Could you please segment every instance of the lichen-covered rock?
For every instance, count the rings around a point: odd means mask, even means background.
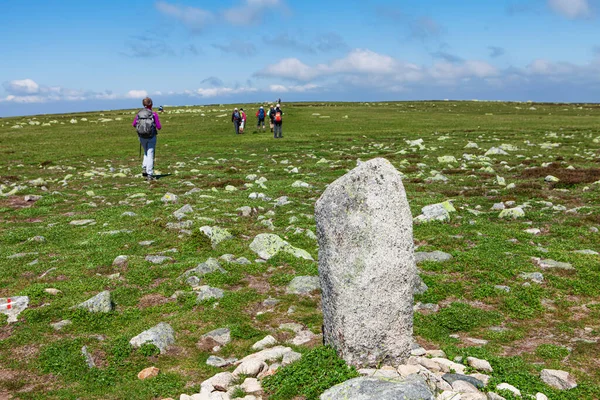
[[[312,256],[306,251],[293,246],[286,241],[282,239],[277,235],[273,234],[258,234],[250,245],[250,249],[263,259],[268,260],[280,252],[288,253],[298,258],[301,258],[309,260],[313,260]]]
[[[400,365],[409,357],[412,340],[414,283],[417,278],[413,248],[412,217],[400,174],[386,159],[377,158],[361,164],[328,186],[316,204],[315,211],[319,249],[319,273],[321,284],[325,343],[333,346],[347,363],[359,367],[366,367],[382,364]]]
[[[485,156],[496,155],[508,155],[510,154],[500,148],[492,147],[484,154]]]
[[[197,293],[197,302],[200,302],[206,300],[215,298],[216,299],[222,298],[224,295],[224,293],[222,289],[211,287],[207,285],[202,285],[199,289],[196,293]]]
[[[308,294],[311,292],[320,288],[320,282],[318,276],[297,276],[289,283],[285,293],[292,294]]]
[[[441,157],[437,157],[438,162],[441,163],[457,163],[457,161],[455,157],[453,156],[439,156]]]
[[[209,227],[211,226],[204,226],[199,229],[203,233],[211,240],[212,248],[216,248],[220,243],[226,240],[233,238],[233,235],[226,229],[215,226]]]
[[[169,203],[177,203],[179,199],[178,196],[172,193],[167,192],[161,199],[162,202],[166,204]]]
[[[392,379],[379,379],[371,377],[361,377],[352,379],[337,385],[327,390],[320,396],[320,400],[337,400],[341,399],[364,400],[434,400],[434,396],[430,389],[423,379],[415,375],[406,378]]]
[[[150,343],[154,345],[159,349],[161,353],[165,352],[168,347],[175,342],[174,330],[172,328],[169,324],[162,322],[155,326],[141,333],[130,340],[130,344],[135,347],[141,347],[143,344]]]
[[[180,278],[186,278],[194,275],[198,276],[202,276],[211,273],[216,272],[227,273],[227,271],[221,267],[217,259],[211,257],[204,262],[197,265],[196,267],[185,272]]]
[[[422,208],[422,214],[414,218],[414,223],[422,223],[434,221],[445,221],[450,219],[449,213],[456,211],[451,202],[446,200],[445,202],[429,205]]]
[[[99,313],[106,313],[112,311],[113,307],[110,292],[108,291],[104,291],[91,298],[86,301],[75,306],[75,308],[84,309],[90,312]]]
[[[499,217],[500,218],[507,218],[514,219],[521,218],[525,216],[525,213],[521,207],[515,207],[513,208],[505,209],[500,212]]]

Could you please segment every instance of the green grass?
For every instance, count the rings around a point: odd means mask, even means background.
[[[268,394],[270,399],[277,400],[290,400],[302,395],[307,400],[317,400],[322,392],[330,387],[359,375],[356,369],[347,366],[337,355],[334,349],[327,347],[319,347],[304,354],[300,360],[284,368],[275,375],[266,378],[263,382],[263,387]]]
[[[323,323],[319,294],[300,296],[285,294],[285,286],[297,275],[318,275],[318,263],[280,254],[264,263],[242,265],[220,261],[227,273],[211,273],[201,278],[200,284],[224,289],[224,298],[197,303],[192,287],[178,277],[208,258],[231,254],[254,261],[257,257],[248,247],[258,233],[274,233],[318,258],[317,242],[296,228],[315,232],[314,204],[326,187],[361,161],[384,156],[405,176],[403,180],[413,217],[426,205],[452,199],[456,209],[449,222],[415,225],[413,231],[418,251],[446,251],[454,256],[448,262],[419,264],[421,276],[430,289],[414,300],[440,305],[439,313],[415,313],[415,339],[425,345],[446,348],[449,355],[474,355],[489,359],[494,367],[493,382],[507,381],[530,395],[542,390],[552,399],[566,399],[567,394],[551,390],[539,380],[540,368],[566,369],[581,383],[573,393],[579,399],[599,398],[598,343],[587,343],[600,335],[600,257],[572,252],[585,249],[599,250],[600,210],[600,158],[599,107],[583,104],[529,104],[498,102],[394,102],[386,103],[301,103],[285,105],[284,140],[273,140],[271,134],[248,132],[236,137],[225,116],[231,107],[218,105],[170,108],[160,117],[164,127],[158,138],[156,169],[166,176],[150,184],[141,179],[137,137],[130,125],[134,110],[0,119],[0,191],[5,194],[16,188],[16,194],[0,197],[0,297],[28,295],[31,303],[15,324],[5,325],[6,316],[0,314],[0,366],[20,379],[0,379],[0,389],[23,399],[142,399],[172,397],[199,392],[199,383],[220,371],[204,364],[210,353],[196,346],[201,335],[215,328],[230,327],[233,340],[216,355],[241,358],[249,354],[252,344],[268,334],[285,339],[278,325],[294,321],[319,334]],[[344,367],[329,350],[319,347],[300,361],[276,374],[268,393],[289,393],[310,398],[346,376]],[[176,344],[166,353],[158,355],[155,348],[131,349],[129,339],[160,322],[169,322],[176,332]],[[99,316],[70,308],[104,290],[110,290],[115,310]],[[525,206],[525,219],[501,220],[491,205],[509,201]],[[166,224],[177,221],[172,213],[187,203],[193,207],[191,232],[169,229]],[[214,248],[199,228],[204,225],[227,228],[235,237]],[[531,257],[548,258],[573,264],[573,271],[540,270]],[[286,195],[293,203],[281,207],[247,197],[254,191],[275,199]],[[306,372],[311,365],[331,367],[337,378],[315,378]],[[506,143],[516,147],[508,156],[481,157],[489,149]],[[152,364],[162,371],[157,378],[139,382],[136,373]],[[518,276],[524,272],[543,272],[543,284],[531,283]],[[80,354],[84,344],[99,362],[90,370]],[[165,254],[174,260],[157,266],[144,260],[149,255]],[[179,195],[178,204],[163,204],[161,197],[168,192]],[[245,177],[251,174],[268,179],[262,189]],[[49,325],[68,318],[73,323],[57,332]],[[426,181],[436,171],[448,177],[447,183]],[[251,217],[241,217],[236,210],[244,205],[254,208]],[[486,339],[487,346],[472,348],[467,338]],[[32,117],[41,122],[58,121],[49,127],[27,125]],[[94,219],[95,225],[71,226],[71,220]],[[458,161],[450,165],[437,162],[439,156],[454,156]],[[496,175],[517,186],[511,190],[496,183]],[[562,179],[557,185],[545,184],[544,177],[551,174]],[[125,266],[111,265],[118,255],[129,256]],[[311,188],[291,188],[297,179],[309,183]],[[261,302],[272,296],[280,302],[267,308]],[[38,202],[24,202],[24,195],[42,195]],[[424,149],[409,145],[406,141],[423,139]],[[540,236],[524,232],[528,228],[540,228]],[[39,178],[45,181],[44,188],[29,183]],[[30,241],[34,236],[45,236],[45,242]],[[61,290],[56,296],[44,291],[50,288]],[[496,284],[510,287],[509,293],[496,288]],[[134,218],[121,215],[129,210],[137,214]],[[226,185],[236,186],[237,191],[225,192]],[[7,258],[17,253],[31,253],[19,258]],[[470,142],[478,143],[479,148],[464,148]],[[271,219],[273,230],[261,223]],[[559,145],[550,149],[544,148],[546,142]],[[314,118],[315,111],[330,118]],[[153,239],[151,247],[138,244]],[[10,127],[25,122],[21,130]]]

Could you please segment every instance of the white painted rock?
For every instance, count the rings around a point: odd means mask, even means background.
[[[29,300],[29,296],[14,296],[16,297],[0,298],[0,313],[4,314],[8,316],[7,321],[8,323],[17,322],[17,318],[20,313],[28,307]]]

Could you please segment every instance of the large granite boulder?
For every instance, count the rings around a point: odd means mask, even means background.
[[[321,283],[324,320],[324,342],[333,346],[347,363],[361,368],[383,364],[400,365],[409,357],[412,340],[413,314],[413,292],[417,276],[414,254],[411,213],[407,200],[400,173],[385,159],[377,158],[361,164],[331,184],[316,203],[316,220],[319,249],[319,274]]]

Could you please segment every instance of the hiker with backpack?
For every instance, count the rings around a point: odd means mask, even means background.
[[[272,134],[274,130],[274,127],[275,109],[273,105],[273,104],[271,104],[269,109],[268,114],[270,121],[270,128]]]
[[[161,128],[161,124],[157,113],[152,111],[152,101],[149,97],[145,97],[142,102],[144,108],[138,112],[132,124],[136,129],[140,143],[140,147],[144,149],[144,155],[142,165],[142,176],[149,181],[157,179],[153,174],[155,149],[156,145],[158,132]]]
[[[240,133],[244,133],[245,126],[246,122],[246,114],[243,109],[244,108],[240,108],[241,123],[240,126]]]
[[[234,108],[234,110],[231,117],[234,127],[235,132],[236,134],[240,134],[239,127],[240,129],[241,120],[241,116],[237,108]]]
[[[282,138],[282,117],[283,113],[280,108],[280,104],[277,104],[277,105],[274,111],[274,119],[273,117],[274,125],[274,138]]]
[[[257,130],[259,130],[262,123],[262,127],[263,133],[265,130],[265,113],[263,105],[262,107],[261,105],[258,111],[257,110],[256,116],[258,119],[257,126]]]

